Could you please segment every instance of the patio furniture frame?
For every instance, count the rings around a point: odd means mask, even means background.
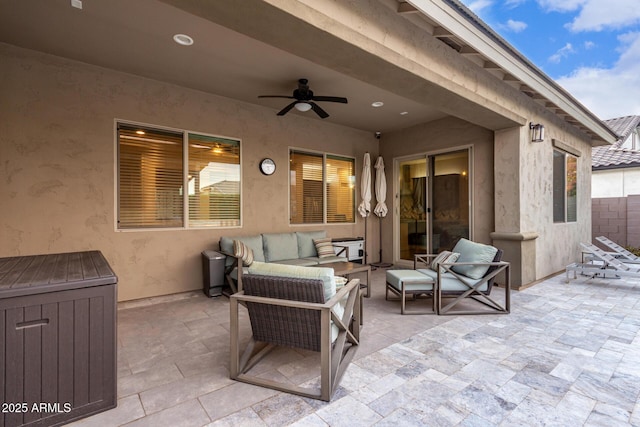
[[[510,263],[501,260],[504,251],[499,249],[491,263],[473,263],[461,262],[439,264],[435,286],[435,301],[438,315],[471,314],[510,314],[510,292],[511,288],[510,269]],[[471,279],[453,270],[454,267],[463,265],[476,266],[489,266],[487,273],[476,283],[471,283]],[[505,302],[501,304],[490,296],[496,276],[504,272],[505,278]],[[448,273],[465,286],[466,290],[447,290],[442,286],[443,273]],[[492,310],[474,310],[454,309],[454,307],[466,299],[471,299],[491,309]],[[420,262],[430,265],[429,259],[435,256],[434,254],[416,254],[414,260],[414,268]],[[443,306],[443,298],[454,298],[451,302]],[[479,290],[484,284],[488,285],[486,290]]]
[[[399,290],[387,281],[386,283],[385,300],[400,300],[401,306],[401,315],[437,314],[437,310],[435,292],[435,280],[421,273],[417,273],[425,277],[418,280],[414,278],[407,280],[401,280],[401,289]],[[406,305],[407,297],[412,297],[413,300],[417,300],[421,295],[432,299],[431,311],[419,310],[407,310]],[[389,297],[389,292],[393,293],[398,298],[390,299]],[[420,287],[425,285],[431,285],[429,290]],[[387,273],[395,271],[390,269]],[[414,262],[414,271],[415,269],[415,260]]]
[[[360,298],[359,279],[353,279],[339,289],[328,301],[324,301],[323,281],[319,280],[290,278],[247,274],[243,276],[243,290],[230,296],[230,328],[231,346],[230,377],[235,380],[311,398],[329,401],[359,345],[360,323],[360,304],[355,302]],[[320,352],[320,388],[305,387],[279,382],[250,374],[250,370],[265,356],[278,345]],[[248,311],[253,335],[241,355],[239,305],[245,306]],[[336,307],[345,300],[344,314],[340,315]],[[332,325],[337,327],[338,333],[332,343]]]
[[[566,283],[570,282],[569,272],[574,272],[573,279],[576,279],[578,272],[582,275],[588,276],[591,279],[596,277],[606,279],[618,279],[624,277],[629,277],[640,278],[640,265],[636,264],[628,264],[590,243],[580,243],[584,250],[589,253],[597,260],[586,263],[573,263],[566,266]]]
[[[615,252],[615,256],[625,263],[634,264],[640,264],[640,258],[624,248],[613,241],[604,236],[595,237],[599,242],[608,247]]]

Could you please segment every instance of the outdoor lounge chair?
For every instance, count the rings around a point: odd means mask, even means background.
[[[613,241],[604,236],[600,236],[595,239],[609,248],[614,252],[616,257],[620,259],[623,262],[629,264],[640,264],[640,258],[624,248]]]
[[[612,278],[631,277],[640,278],[640,265],[627,264],[596,246],[589,243],[580,243],[584,250],[592,255],[592,261],[585,263],[575,263],[569,264],[566,268],[566,282],[570,283],[569,272],[574,272],[574,280],[578,273],[593,278],[597,277],[602,278]]]
[[[243,290],[230,296],[231,338],[231,352],[230,375],[232,379],[307,397],[329,401],[358,347],[360,322],[360,305],[356,302],[359,297],[359,280],[355,279],[348,282],[325,302],[325,292],[322,280],[246,274],[243,278]],[[320,352],[320,387],[311,388],[280,382],[251,374],[251,369],[277,345]],[[252,336],[241,357],[240,354],[240,329],[239,304],[246,305],[251,325]]]
[[[436,303],[438,315],[469,314],[508,314],[510,310],[510,264],[501,260],[503,251],[499,249],[491,263],[477,263],[468,262],[442,263],[438,272],[430,273],[435,275]],[[479,279],[472,279],[455,271],[455,266],[488,266],[488,271]],[[505,289],[504,302],[498,302],[490,296],[496,276],[505,271]],[[489,308],[471,309],[461,308],[465,301],[470,303],[470,299]],[[445,298],[448,302],[444,304]]]

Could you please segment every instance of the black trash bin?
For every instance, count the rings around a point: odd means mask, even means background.
[[[221,296],[222,294],[224,283],[224,273],[226,256],[216,251],[207,250],[202,252],[203,278],[203,291],[208,297]]]

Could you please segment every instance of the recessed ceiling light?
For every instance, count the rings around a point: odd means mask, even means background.
[[[194,41],[190,36],[183,34],[177,34],[173,36],[174,41],[179,44],[181,45],[188,46],[193,45]]]
[[[139,135],[144,135],[145,133],[145,131],[141,130],[136,130],[136,132],[135,133]]]
[[[381,101],[375,101],[377,102],[373,102],[371,105],[376,108],[383,106],[385,104]]]
[[[400,115],[406,115],[409,113],[406,111],[402,111],[404,112],[400,112]]]

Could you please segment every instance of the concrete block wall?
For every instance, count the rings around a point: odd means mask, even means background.
[[[631,195],[627,197],[597,198],[592,199],[592,234],[595,244],[595,237],[600,236],[605,236],[623,246],[627,246],[640,247],[640,195]]]

